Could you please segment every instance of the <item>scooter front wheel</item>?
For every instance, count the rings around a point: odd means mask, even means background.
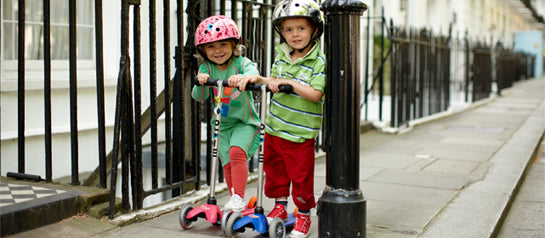
[[[269,225],[269,237],[272,238],[284,238],[286,233],[286,229],[282,220],[281,218],[275,217],[271,222]]]
[[[179,222],[182,228],[185,229],[190,229],[193,222],[194,221],[186,218],[188,213],[193,209],[194,209],[194,205],[192,204],[184,204],[181,209],[179,217]]]
[[[222,213],[221,222],[221,229],[224,235],[228,235],[226,233],[226,227],[228,220],[230,217],[234,212],[231,210],[227,210]]]
[[[225,226],[225,235],[228,237],[235,237],[239,231],[233,229],[234,226],[236,222],[242,218],[242,213],[237,211],[232,214],[231,215],[227,220],[227,222]]]

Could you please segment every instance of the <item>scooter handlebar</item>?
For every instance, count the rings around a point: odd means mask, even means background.
[[[218,81],[221,81],[224,87],[229,87],[228,82],[227,80],[209,79],[208,79],[206,83],[203,85],[212,86],[216,86],[218,85]],[[250,91],[260,91],[261,89],[262,84],[254,83],[248,83],[245,88],[245,90]],[[290,85],[280,85],[279,88],[280,92],[287,93],[292,93],[294,88]],[[267,84],[266,86],[266,91],[269,92],[270,90]],[[196,85],[200,84],[196,80],[195,85]]]

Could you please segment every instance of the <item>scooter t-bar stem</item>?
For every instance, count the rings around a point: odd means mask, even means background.
[[[222,105],[221,96],[214,97],[216,104],[216,108],[213,110],[216,115],[214,125],[214,134],[213,136],[214,140],[213,149],[212,154],[213,152],[213,157],[211,165],[211,178],[210,195],[208,199],[208,204],[216,205],[215,192],[216,173],[215,171],[217,168],[217,163],[219,158],[219,154],[218,150],[219,146],[218,144],[219,138],[219,132],[221,120],[221,111]],[[218,95],[224,95],[223,94],[223,87],[222,83],[216,81],[218,88]]]

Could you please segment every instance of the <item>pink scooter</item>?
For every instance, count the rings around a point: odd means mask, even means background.
[[[222,230],[224,230],[223,224],[226,224],[227,220],[232,213],[232,211],[226,211],[222,212],[217,204],[217,201],[215,197],[215,186],[217,162],[219,158],[218,149],[219,131],[220,127],[222,106],[221,95],[223,95],[223,90],[228,84],[227,80],[222,80],[210,79],[204,84],[206,85],[218,87],[218,96],[214,97],[216,104],[214,111],[216,115],[214,126],[214,132],[213,136],[214,140],[213,151],[213,157],[211,165],[212,170],[211,177],[210,195],[207,200],[207,203],[196,207],[194,204],[189,203],[182,206],[179,218],[179,222],[183,229],[190,229],[193,222],[197,221],[200,218],[204,218],[212,224],[215,225],[222,225]],[[257,197],[253,196],[250,200],[248,204],[242,212],[243,214],[247,215],[254,212]]]

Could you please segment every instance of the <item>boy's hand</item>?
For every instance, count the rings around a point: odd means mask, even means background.
[[[280,85],[290,85],[290,81],[292,80],[279,79],[271,77],[271,80],[269,80],[268,86],[271,92],[276,93],[277,93],[280,91],[279,88]]]
[[[205,84],[210,77],[210,75],[208,74],[203,73],[199,73],[197,76],[197,79],[200,85],[201,85]]]
[[[241,91],[245,91],[246,85],[249,83],[262,83],[264,78],[262,76],[258,75],[249,75],[241,78],[238,82],[236,86]]]

